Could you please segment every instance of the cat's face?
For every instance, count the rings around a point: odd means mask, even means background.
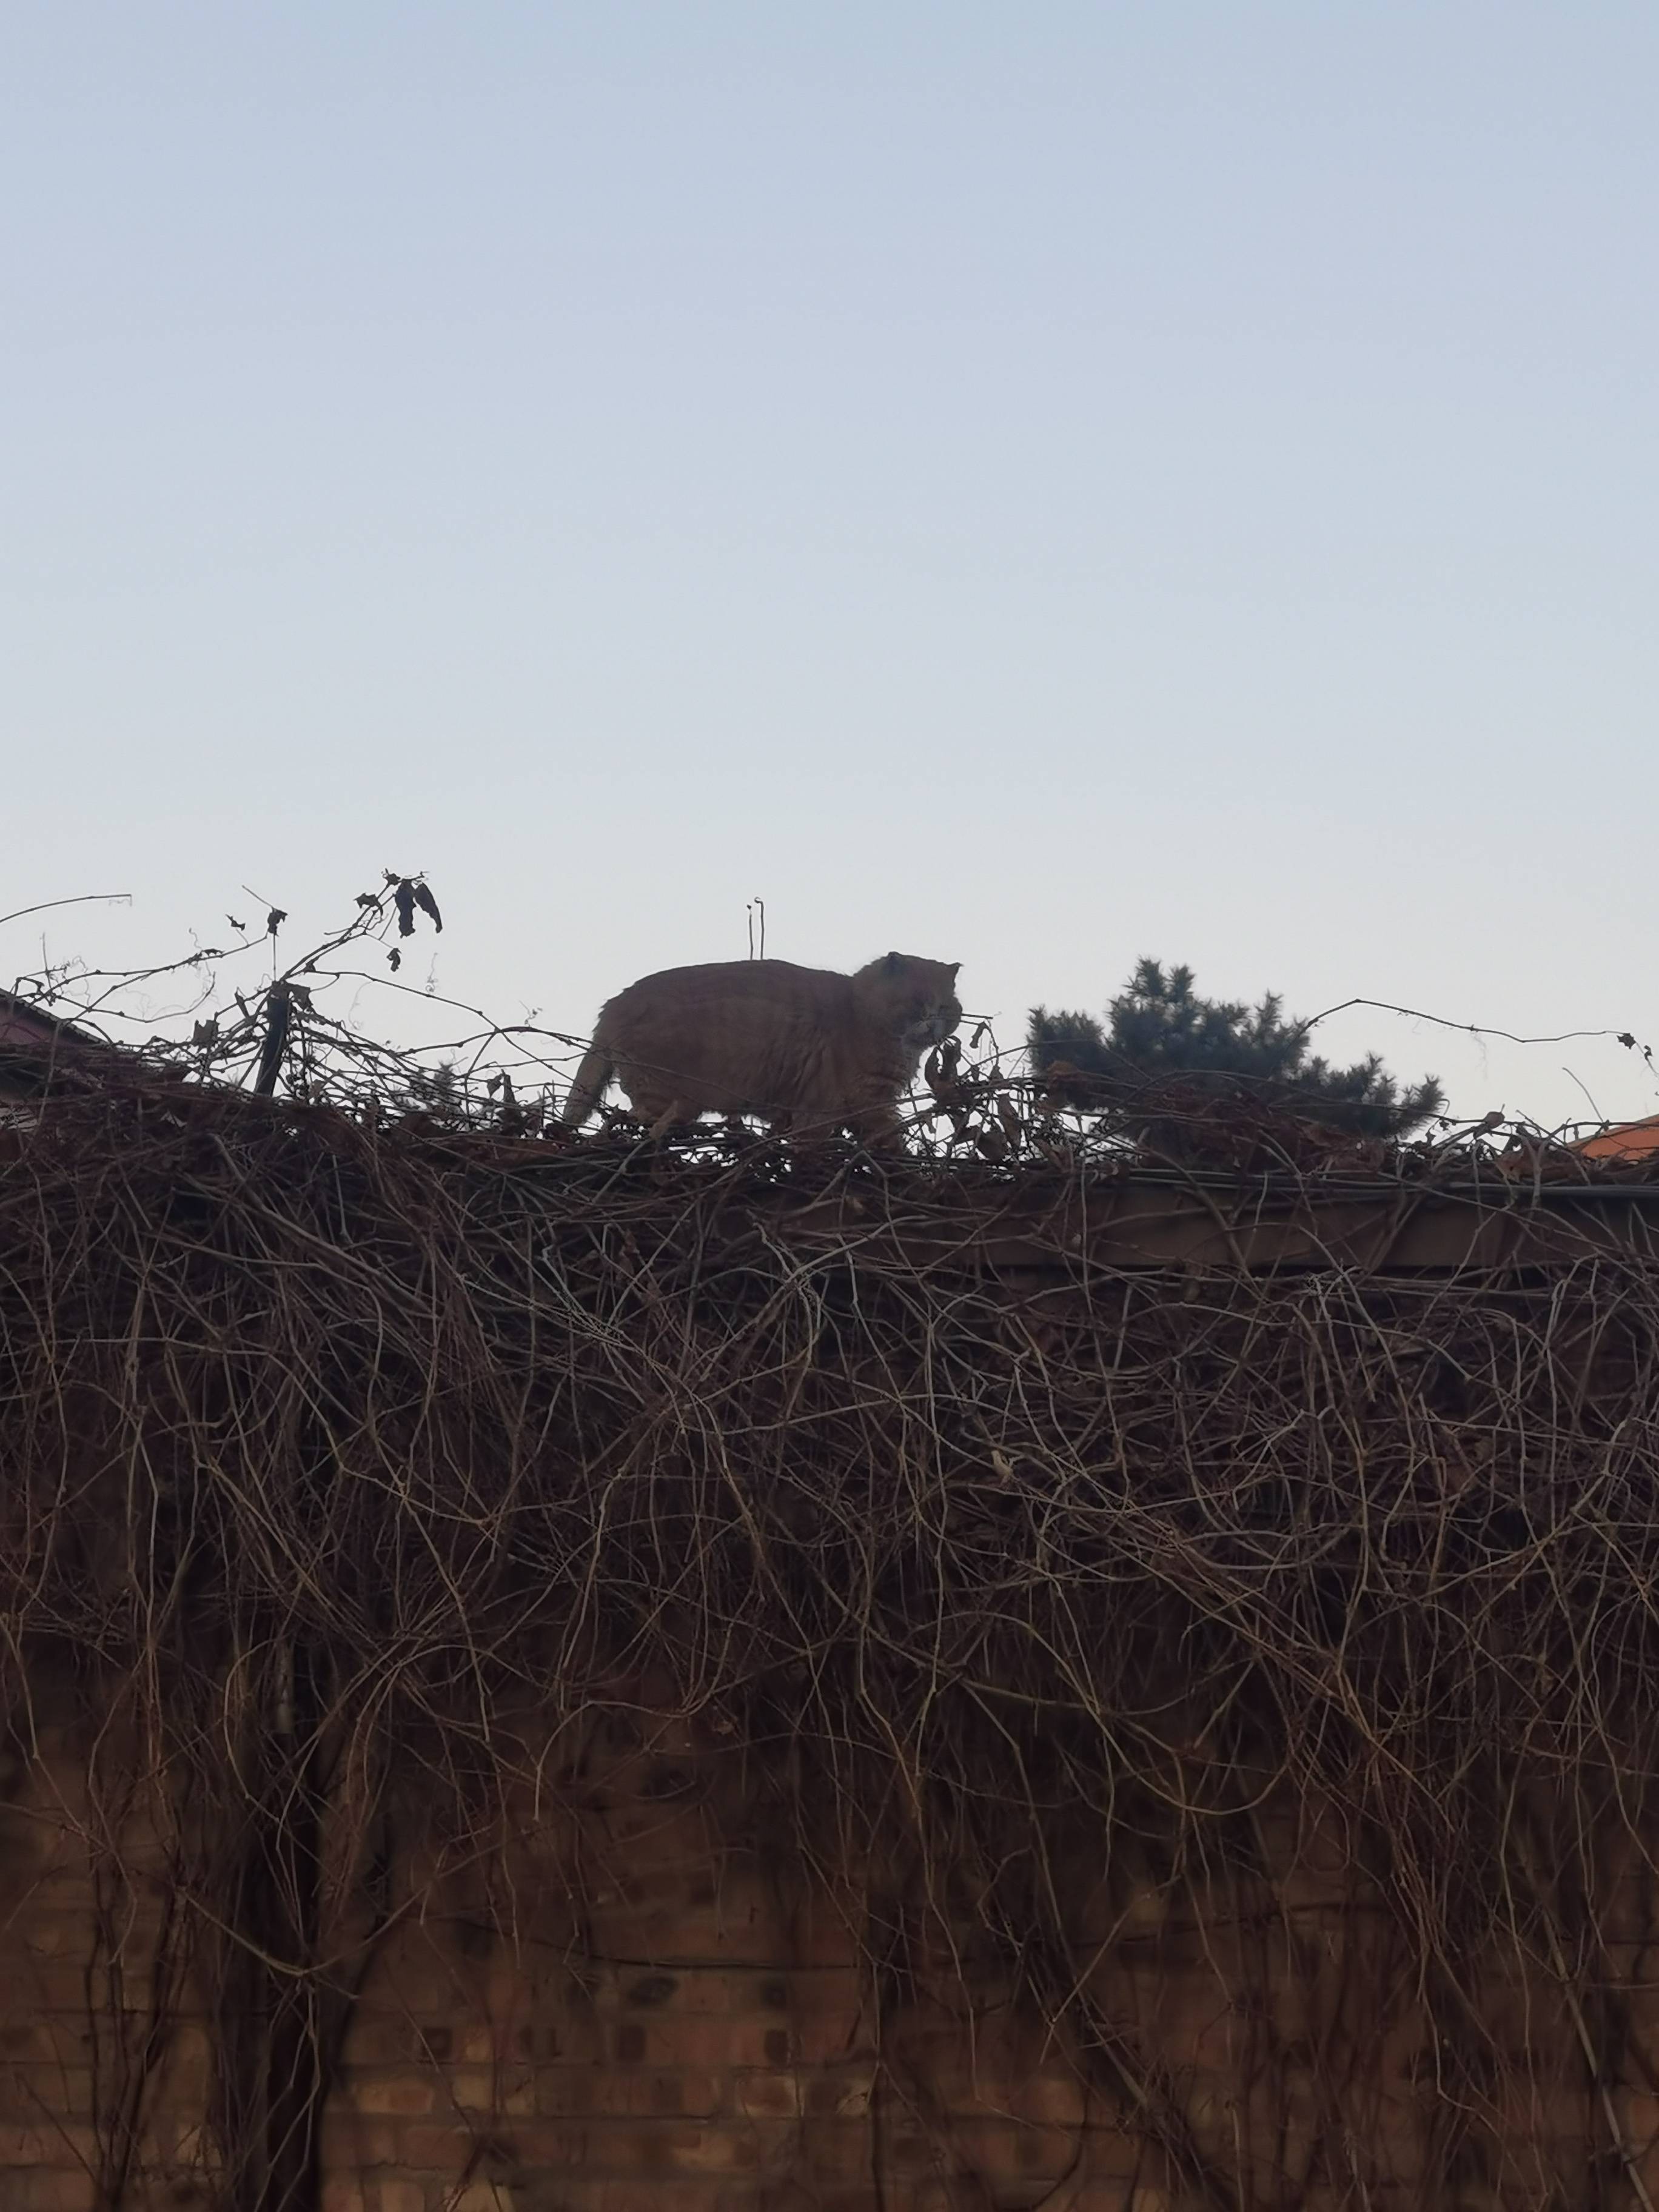
[[[854,980],[866,1002],[878,1006],[907,1048],[919,1056],[951,1035],[961,1020],[963,1010],[954,988],[960,963],[943,963],[891,951],[860,971]]]

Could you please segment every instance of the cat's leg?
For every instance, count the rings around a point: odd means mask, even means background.
[[[867,1150],[890,1154],[903,1152],[902,1125],[895,1106],[890,1100],[860,1106],[849,1118],[855,1137]]]

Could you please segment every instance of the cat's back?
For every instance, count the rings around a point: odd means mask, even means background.
[[[797,1012],[817,1018],[851,1017],[853,1001],[850,977],[770,957],[674,967],[640,978],[607,1002],[601,1013],[600,1027],[607,1036],[618,1041],[638,1024],[690,1018],[705,1021],[726,1012],[756,1014]]]

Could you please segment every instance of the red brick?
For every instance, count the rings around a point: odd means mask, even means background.
[[[587,2153],[588,2132],[585,2126],[567,2126],[543,2120],[514,2121],[498,2136],[506,2161],[514,2169],[573,2168],[582,2165]]]
[[[855,1968],[831,1967],[811,1972],[795,1972],[789,1978],[789,2011],[792,2017],[821,2014],[857,2013],[863,2008],[867,1990],[865,1975]]]
[[[756,2154],[744,2130],[718,2122],[708,2126],[639,2119],[629,2122],[596,2123],[588,2136],[588,2160],[596,2171],[636,2171],[664,2175],[688,2172],[723,2172],[752,2166]]]
[[[874,2051],[865,2017],[855,2010],[842,2014],[809,2014],[797,2022],[793,2030],[793,2045],[799,2063],[808,2066],[847,2062]]]
[[[745,2025],[712,2015],[678,2015],[664,2013],[630,2021],[614,2031],[612,2048],[618,2063],[645,2064],[659,2067],[684,2065],[705,2069],[720,2069],[737,2057],[744,2039]],[[758,2050],[760,2036],[752,2038]]]
[[[434,2111],[437,2094],[433,2081],[404,2074],[393,2076],[356,2081],[350,2083],[347,2093],[358,2111],[367,2113],[396,2116],[420,2116]]]
[[[24,1949],[39,1960],[49,1960],[66,1954],[78,1958],[84,1954],[88,1932],[80,1914],[57,1914],[43,1912],[37,1917],[32,1917],[21,1936]]]
[[[741,2071],[733,2075],[734,2100],[738,2111],[750,2118],[795,2118],[800,2116],[805,2102],[801,2078],[790,2071],[765,2069]]]
[[[1010,2101],[1020,2118],[1059,2126],[1076,2128],[1083,2124],[1087,2103],[1085,2087],[1076,2075],[1069,2072],[1034,2075],[1020,2083]]]
[[[94,2212],[98,2191],[94,2174],[83,2168],[37,2171],[27,2177],[27,2212]]]
[[[556,2119],[585,2115],[597,2110],[601,2084],[616,2077],[617,2069],[606,2066],[553,2066],[538,2067],[535,2075],[536,2111],[544,2117]]]
[[[84,2022],[86,2009],[84,1967],[78,1954],[61,1958],[33,1959],[20,1971],[19,1978],[26,1984],[30,2002],[28,2008],[33,2015],[63,2014],[78,2023]]]
[[[718,2077],[709,2071],[690,2069],[655,2069],[609,2068],[587,2070],[580,2085],[584,2102],[579,2109],[604,2115],[672,2116],[706,2117],[719,2110],[723,2100]],[[555,2110],[544,2090],[542,2110]]]
[[[720,2192],[717,2179],[684,2179],[654,2173],[648,2183],[648,2196],[642,2196],[639,2179],[599,2179],[588,2184],[586,2195],[577,2200],[574,2184],[568,2179],[560,2187],[560,2212],[641,2212],[642,2203],[652,2212],[725,2212],[725,2208],[747,2208],[753,2203],[752,2191],[732,2197]]]
[[[343,2053],[348,2068],[404,2065],[421,2057],[421,2030],[410,2021],[382,2014],[360,2015],[347,2037]]]
[[[724,1895],[714,1905],[688,1909],[684,1906],[649,1912],[640,1926],[645,1954],[665,1962],[675,1955],[735,1964],[772,1966],[787,1952],[775,1912],[763,1903]]]
[[[398,2162],[411,2170],[453,2175],[464,2166],[477,2147],[477,2131],[458,2124],[406,2124],[399,2130]]]
[[[723,1968],[664,1961],[661,1978],[675,1984],[672,1994],[662,2000],[664,2008],[676,2013],[723,2014],[743,2008],[752,2001],[746,1975],[730,1972]],[[653,1977],[638,1975],[623,1979],[619,1993],[624,2005],[638,2002],[634,1993]]]
[[[514,2197],[510,2186],[500,2186],[487,2179],[477,2179],[466,2183],[445,2198],[444,2212],[513,2212]]]
[[[465,2110],[489,2111],[498,2103],[501,2094],[494,2072],[488,2069],[473,2069],[456,2072],[450,2075],[447,2083],[447,2094],[454,2104]]]
[[[862,2119],[870,2111],[874,2081],[873,2053],[866,2062],[806,2077],[806,2108],[810,2114]]]
[[[1051,2172],[1057,2177],[1074,2162],[1078,2148],[1077,2135],[1072,2130],[1023,2124],[1018,2122],[968,2118],[955,2119],[951,2127],[951,2139],[981,2169],[1007,2181],[1032,2172]]]
[[[848,2180],[870,2172],[876,2138],[867,2118],[816,2118],[806,2123],[800,2135],[802,2156],[813,2175]]]
[[[777,2014],[768,2012],[731,2021],[722,2050],[729,2063],[744,2067],[786,2068],[793,2062],[798,2048],[798,2039],[788,2027],[780,2025]]]
[[[55,2119],[88,2117],[92,2110],[92,2075],[89,2067],[55,2063],[8,2067],[0,2081],[0,2089],[7,2093],[8,2114],[31,2119],[49,2114]]]
[[[427,2212],[427,2191],[422,2185],[410,2179],[374,2178],[369,2180],[366,2188],[367,2212]]]
[[[398,2164],[404,2135],[410,2123],[407,2117],[366,2115],[337,2100],[325,2112],[323,2125],[324,2164],[350,2162],[368,2168]]]

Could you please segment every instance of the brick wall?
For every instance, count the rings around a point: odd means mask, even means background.
[[[1597,1950],[1534,1912],[1522,1948],[1487,1937],[1438,1988],[1308,1806],[1260,1812],[1258,1864],[1174,1872],[1128,1856],[1078,1878],[1073,2013],[1059,2032],[1011,1998],[967,1916],[951,1923],[889,1896],[871,1873],[812,1880],[762,1819],[734,1759],[668,1731],[629,1743],[625,1731],[572,1779],[532,1781],[485,1840],[416,1823],[388,1894],[397,1917],[377,1941],[350,2016],[323,2136],[325,2212],[1176,2212],[1178,2207],[1613,2206],[1659,2192],[1659,1952],[1640,1855],[1614,1870]],[[0,1795],[0,2207],[18,2212],[100,2212],[107,2205],[208,2209],[223,2197],[208,2106],[215,2027],[203,1996],[205,1960],[141,1791],[119,1808],[119,1838],[88,1812],[86,1738],[49,1729],[10,1761]]]

